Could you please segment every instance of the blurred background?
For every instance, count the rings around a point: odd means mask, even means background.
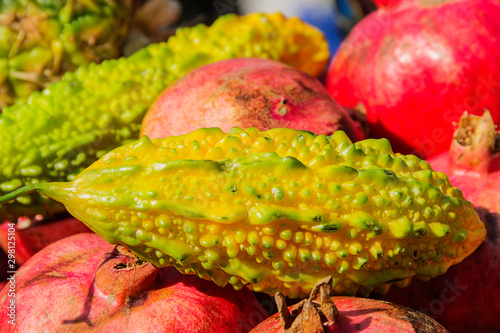
[[[142,8],[144,15],[138,15],[136,19],[147,31],[148,35],[155,34],[157,40],[163,40],[174,33],[176,28],[183,26],[191,26],[198,23],[210,24],[219,16],[230,13],[245,14],[253,12],[263,12],[268,13],[281,12],[288,17],[296,16],[306,22],[319,28],[327,36],[331,53],[334,53],[340,43],[354,25],[365,16],[376,8],[371,0],[310,0],[306,1],[298,0],[199,0],[147,0]],[[150,11],[163,13],[156,23],[151,21]]]

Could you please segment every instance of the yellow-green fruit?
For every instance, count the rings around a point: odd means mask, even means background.
[[[279,291],[291,297],[306,296],[318,281],[327,276],[333,276],[333,291],[338,294],[366,294],[374,288],[384,292],[393,282],[405,286],[414,275],[425,279],[441,274],[475,250],[485,236],[485,228],[472,207],[459,190],[451,186],[446,175],[432,170],[428,163],[412,155],[394,154],[387,140],[370,139],[354,143],[341,130],[329,137],[291,129],[276,129],[260,132],[254,128],[246,129],[234,128],[227,134],[216,128],[198,130],[182,136],[151,140],[146,137],[108,153],[68,183],[45,183],[32,185],[0,198],[0,203],[34,190],[62,202],[72,214],[110,242],[123,244],[144,259],[158,266],[174,265],[182,272],[195,274],[213,280],[221,286],[231,282],[238,289],[247,284],[253,290],[272,294]]]
[[[122,55],[121,49],[130,30],[132,14],[138,0],[1,0],[0,5],[0,114],[3,107],[13,104],[19,99],[26,97],[34,91],[41,90],[53,82],[58,81],[65,72],[75,70],[80,66],[94,62],[99,63],[106,59],[117,58]]]
[[[320,31],[296,18],[287,19],[281,14],[267,14],[253,13],[243,16],[230,14],[219,17],[211,26],[199,25],[181,28],[165,43],[152,44],[128,57],[80,67],[74,72],[69,72],[59,81],[52,84],[42,92],[34,92],[30,97],[4,109],[0,115],[0,194],[6,194],[27,184],[70,180],[108,151],[138,138],[142,119],[149,108],[166,87],[194,68],[225,59],[240,57],[254,57],[278,60],[315,76],[325,69],[329,58],[328,47],[324,36]],[[65,209],[55,201],[34,194],[0,207],[0,221],[9,220],[15,223],[19,217],[47,216]]]

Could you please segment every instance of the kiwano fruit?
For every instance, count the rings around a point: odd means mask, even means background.
[[[229,58],[242,57],[261,57],[280,61],[316,76],[326,69],[329,56],[327,43],[321,32],[296,18],[287,19],[281,14],[255,14],[243,16],[231,14],[220,17],[209,27],[202,25],[179,29],[166,43],[152,44],[129,57],[81,67],[74,72],[66,73],[61,81],[52,84],[41,92],[35,92],[27,99],[5,108],[0,116],[0,194],[4,194],[28,184],[44,182],[70,180],[105,153],[125,143],[138,138],[143,116],[164,89],[187,72],[199,66]],[[19,217],[31,217],[37,214],[48,215],[65,210],[62,205],[35,194],[23,197],[12,203],[0,208],[0,221],[8,220],[16,222]]]
[[[459,265],[453,267],[441,276],[427,283],[418,282],[403,290],[390,290],[382,299],[412,307],[432,316],[454,333],[495,333],[499,332],[500,292],[498,285],[500,281],[500,131],[497,130],[490,112],[486,111],[480,116],[464,113],[457,125],[449,151],[434,156],[427,160],[433,168],[446,173],[451,183],[460,188],[466,199],[470,201],[485,225],[487,232],[485,240],[472,255],[467,258]]]
[[[471,205],[457,188],[453,187],[445,174],[433,171],[428,163],[412,155],[394,154],[387,139],[369,139],[352,143],[343,130],[327,136],[299,130],[279,128],[261,132],[254,128],[246,129],[234,128],[226,134],[218,128],[206,128],[183,135],[151,140],[147,136],[109,152],[69,182],[31,184],[0,198],[0,204],[34,191],[62,202],[69,212],[111,243],[122,244],[141,258],[158,266],[176,266],[182,273],[193,273],[223,286],[230,282],[237,290],[247,284],[254,291],[273,294],[279,291],[290,297],[305,297],[322,278],[332,275],[332,290],[337,294],[369,294],[374,288],[384,293],[393,282],[404,287],[414,275],[426,279],[445,273],[450,265],[458,263],[478,247],[485,237],[485,227]]]
[[[17,99],[27,97],[32,91],[41,90],[52,82],[57,81],[66,71],[73,71],[80,66],[93,62],[101,62],[105,59],[118,58],[131,26],[133,9],[138,1],[134,0],[56,0],[5,0],[0,2],[0,112],[3,107],[14,103]]]

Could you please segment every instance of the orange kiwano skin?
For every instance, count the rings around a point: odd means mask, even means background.
[[[198,68],[190,72],[168,88],[159,96],[144,118],[141,128],[141,135],[146,135],[151,138],[162,138],[173,135],[180,135],[205,127],[218,127],[227,132],[233,127],[240,127],[244,128],[255,127],[262,131],[274,128],[291,128],[310,131],[319,134],[330,135],[337,130],[343,130],[354,142],[365,138],[358,125],[340,105],[333,100],[319,80],[293,67],[273,60],[253,58],[238,58],[218,62]]]

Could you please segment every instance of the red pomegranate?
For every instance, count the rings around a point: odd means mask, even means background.
[[[59,217],[55,219],[49,219],[41,221],[19,218],[16,224],[6,221],[0,225],[0,246],[4,251],[8,252],[9,248],[9,239],[14,233],[15,245],[15,260],[17,265],[21,265],[27,261],[33,255],[48,245],[56,241],[75,234],[93,232],[80,221],[72,217],[67,216]]]
[[[416,0],[372,0],[373,3],[378,7],[391,7],[396,6],[403,2],[414,1]]]
[[[449,151],[428,160],[434,169],[448,174],[451,183],[462,190],[463,194],[474,206],[487,228],[487,236],[485,240],[475,252],[459,264],[453,266],[443,275],[426,282],[415,281],[406,289],[392,289],[383,299],[413,307],[435,318],[454,333],[468,332],[498,332],[500,325],[500,290],[497,286],[500,282],[500,133],[496,132],[490,113],[486,112],[483,116],[465,115],[461,118]]]
[[[18,267],[13,263],[9,263],[9,258],[6,252],[2,249],[0,249],[0,291],[7,282],[7,277],[8,279],[10,275],[8,272],[12,270],[12,267],[15,271]],[[14,264],[14,265],[15,266],[11,266],[8,264]]]
[[[367,119],[370,136],[389,138],[396,152],[413,153],[426,157],[448,150],[453,134],[452,122],[457,122],[466,109],[472,114],[481,114],[484,108],[490,109],[495,123],[500,125],[500,44],[500,0],[412,0],[393,7],[380,8],[364,18],[354,27],[338,49],[329,67],[326,80],[327,89],[341,105],[352,108],[357,106],[366,110]]]
[[[276,294],[276,303],[278,307],[278,313],[265,320],[254,328],[250,333],[269,333],[288,332],[292,333],[307,332],[349,333],[360,332],[373,333],[377,332],[392,333],[406,333],[412,332],[429,333],[448,332],[444,327],[429,317],[412,309],[392,303],[357,297],[333,297],[329,296],[331,289],[331,278],[326,278],[319,282],[311,294],[309,298],[287,308],[284,297],[280,294]]]
[[[305,73],[287,65],[273,60],[252,58],[238,58],[218,62],[195,69],[166,89],[157,99],[146,115],[141,126],[141,134],[153,138],[184,134],[203,127],[218,127],[227,132],[233,127],[257,127],[260,131],[278,127],[283,127],[307,130],[320,134],[330,134],[339,129],[343,129],[354,142],[365,137],[357,124],[344,109],[333,100],[319,80]]]
[[[171,267],[159,269],[142,261],[123,247],[110,245],[97,235],[89,233],[83,233],[63,239],[44,248],[19,268],[13,283],[8,283],[0,293],[0,317],[3,321],[0,327],[0,332],[152,332],[246,332],[266,317],[265,312],[252,292],[247,289],[235,291],[232,286],[221,288],[211,282],[192,275],[184,275]]]

